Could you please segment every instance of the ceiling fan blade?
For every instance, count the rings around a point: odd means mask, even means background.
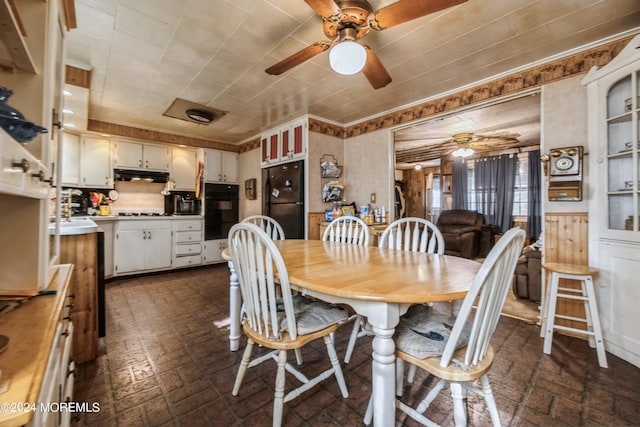
[[[367,59],[364,67],[362,71],[373,87],[375,89],[381,88],[389,84],[392,80],[386,69],[373,50],[369,46],[364,46],[367,53]]]
[[[324,19],[333,22],[338,22],[343,18],[343,13],[340,7],[336,4],[334,0],[305,0],[306,3],[320,16]]]
[[[325,51],[330,47],[330,43],[326,42],[317,42],[303,49],[266,69],[265,72],[271,75],[279,75],[304,62]]]
[[[371,13],[368,18],[370,28],[377,30],[383,30],[444,9],[466,2],[468,0],[400,0]]]

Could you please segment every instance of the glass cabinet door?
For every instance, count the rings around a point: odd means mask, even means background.
[[[639,73],[635,72],[614,83],[609,90],[607,97],[607,179],[608,210],[609,216],[608,223],[609,229],[638,231],[640,226],[638,219],[639,205],[639,192],[638,171],[640,166],[638,136],[639,132],[638,115],[640,111],[640,101],[638,87]]]

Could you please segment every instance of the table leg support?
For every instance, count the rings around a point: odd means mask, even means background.
[[[366,315],[375,335],[372,344],[372,392],[373,422],[375,427],[391,426],[395,425],[396,400],[395,393],[396,389],[395,344],[393,337],[400,315],[400,306],[393,304],[384,304],[370,303]]]
[[[373,350],[372,373],[373,413],[374,426],[390,426],[395,424],[395,386],[391,386],[395,383],[395,344],[392,338],[395,329],[383,329],[372,327],[375,334],[372,345]]]
[[[230,272],[230,329],[229,333],[230,345],[230,350],[235,351],[239,349],[241,322],[240,323],[241,315],[241,311],[242,299],[237,276],[233,263],[229,260],[228,265]]]

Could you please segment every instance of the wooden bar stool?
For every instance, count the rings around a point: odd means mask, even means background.
[[[562,263],[546,263],[541,266],[550,273],[549,288],[542,309],[542,317],[541,326],[544,330],[544,353],[550,355],[554,330],[563,330],[587,335],[591,346],[596,348],[600,367],[607,368],[607,363],[593,282],[593,278],[599,274],[597,270],[587,266]],[[558,298],[562,298],[583,301],[586,317],[582,318],[556,314],[556,303]],[[555,318],[587,323],[587,330],[555,324]],[[580,281],[580,288],[559,287],[559,279],[567,279]]]

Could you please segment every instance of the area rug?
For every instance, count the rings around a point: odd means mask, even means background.
[[[538,322],[539,318],[539,312],[538,308],[539,304],[526,299],[518,298],[511,292],[508,293],[501,315],[521,320],[530,324],[534,324]]]

